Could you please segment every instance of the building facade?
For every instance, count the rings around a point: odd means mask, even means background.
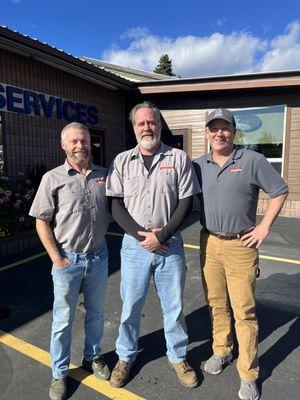
[[[204,134],[207,117],[210,111],[216,108],[223,107],[230,109],[234,113],[237,123],[237,131],[235,141],[237,146],[250,148],[263,154],[288,183],[289,187],[289,196],[282,211],[281,215],[289,217],[300,217],[300,72],[295,70],[290,72],[255,74],[236,76],[218,77],[195,79],[183,79],[171,82],[139,83],[139,91],[143,97],[153,101],[162,110],[162,114],[169,132],[178,139],[176,141],[193,159],[209,152],[209,147]],[[258,213],[264,213],[268,201],[265,194],[261,193],[259,202]]]
[[[51,169],[64,161],[64,154],[60,147],[60,131],[68,122],[77,121],[87,125],[91,132],[94,162],[107,167],[115,155],[136,143],[132,129],[128,121],[129,110],[135,103],[149,99],[160,108],[164,119],[162,137],[165,142],[185,150],[193,160],[209,151],[204,133],[207,116],[211,110],[221,107],[229,108],[234,112],[237,122],[236,145],[262,152],[289,184],[290,194],[282,212],[283,216],[300,217],[300,71],[186,79],[164,78],[155,74],[114,65],[86,58],[79,59],[50,46],[0,26],[0,172],[15,177],[20,172],[26,173]],[[265,195],[261,194],[259,204],[259,213],[264,211],[268,201]]]

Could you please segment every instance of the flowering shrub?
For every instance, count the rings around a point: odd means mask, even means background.
[[[28,213],[32,202],[35,189],[32,187],[31,180],[25,178],[24,173],[20,172],[15,183],[14,184],[8,176],[0,175],[0,240],[8,236],[14,235],[26,230],[33,229],[34,219],[28,216]]]

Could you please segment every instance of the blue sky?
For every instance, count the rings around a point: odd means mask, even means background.
[[[0,24],[45,42],[76,56],[86,56],[126,66],[152,71],[161,54],[168,53],[172,61],[174,72],[184,77],[233,74],[255,72],[300,69],[300,0],[276,0],[228,1],[224,0],[206,1],[197,0],[167,1],[122,1],[106,0],[64,1],[52,0],[48,2],[33,0],[1,0],[1,9]]]

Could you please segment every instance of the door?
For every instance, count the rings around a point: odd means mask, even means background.
[[[104,166],[105,164],[105,156],[104,135],[104,131],[90,129],[91,137],[91,144],[92,158],[92,162],[97,165]]]

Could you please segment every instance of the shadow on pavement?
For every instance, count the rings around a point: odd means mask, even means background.
[[[257,313],[259,324],[259,342],[266,340],[276,331],[281,327],[295,319],[286,333],[281,336],[279,340],[269,347],[267,351],[259,357],[260,371],[260,385],[272,375],[273,370],[285,360],[300,344],[300,323],[299,319],[300,307],[299,301],[292,305],[294,294],[299,293],[300,283],[300,274],[289,275],[283,274],[274,274],[267,278],[259,280],[257,284],[258,291],[266,290],[273,293],[277,291],[279,286],[283,286],[293,288],[287,295],[285,301],[280,302],[272,300],[268,301],[261,296],[257,303]],[[188,357],[190,362],[196,370],[200,384],[203,379],[202,373],[199,367],[203,361],[209,358],[211,354],[211,333],[209,312],[207,306],[203,306],[187,315],[186,320],[191,348],[194,342],[200,342],[201,344],[192,348],[189,352]],[[139,341],[139,353],[133,370],[131,379],[139,373],[145,365],[155,360],[165,356],[166,348],[163,329],[159,329],[141,337]],[[105,354],[110,366],[114,366],[117,360],[116,354],[112,351]],[[237,358],[237,343],[235,338],[234,351],[234,357]]]

